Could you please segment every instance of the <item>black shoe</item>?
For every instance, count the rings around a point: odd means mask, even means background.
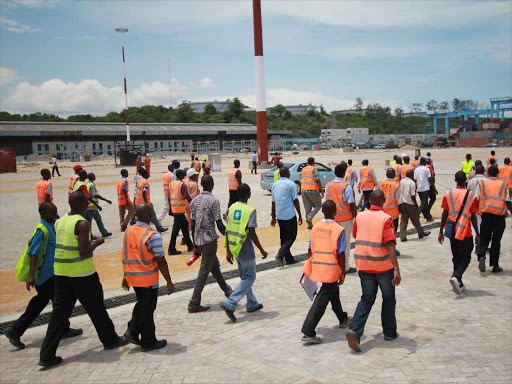
[[[404,239],[400,241],[402,242],[402,243],[407,241],[407,239]]]
[[[172,255],[181,255],[182,253],[181,251],[173,250],[171,251],[170,252],[169,250],[168,255],[174,256]]]
[[[38,363],[39,366],[41,366],[45,368],[51,367],[59,364],[63,361],[62,357],[57,356],[49,360],[40,360]]]
[[[105,350],[110,350],[118,348],[126,345],[130,342],[127,338],[123,337],[118,337],[118,339],[113,345],[108,347],[104,347]]]
[[[423,236],[419,237],[422,238],[429,236],[431,233],[431,231],[425,231]]]
[[[91,240],[94,240],[92,241],[99,239],[95,236],[91,236]]]
[[[346,273],[349,274],[357,272],[357,269],[352,267],[350,267]]]
[[[276,256],[276,261],[278,265],[278,267],[282,267],[280,268],[284,267],[284,262],[282,258],[278,256]]]
[[[479,256],[479,269],[481,273],[482,271],[482,273],[486,271],[485,260],[485,256],[481,256],[480,258]]]
[[[435,220],[432,218],[425,220],[428,222],[432,222]]]
[[[492,270],[492,273],[499,273],[503,271],[503,268],[502,268],[498,266],[494,266]]]
[[[7,329],[9,330],[6,330],[5,334],[11,344],[17,348],[21,350],[25,348],[25,344],[20,340],[20,335],[11,328]]]
[[[397,249],[396,251],[396,255],[397,257],[400,256],[400,253]]]
[[[158,232],[163,233],[165,232],[169,229],[167,228],[163,228]]]
[[[186,242],[184,238],[182,238],[181,241],[181,245],[186,245]]]
[[[232,289],[228,292],[230,293],[225,293],[225,297],[228,298],[229,298],[233,291]]]
[[[399,334],[398,333],[394,333],[396,334],[392,336],[386,336],[385,334],[384,338],[385,340],[390,341],[394,340],[399,337]]]
[[[124,334],[125,339],[126,339],[131,343],[136,345],[140,345],[140,341],[138,337],[134,335],[129,331],[126,331]]]
[[[263,309],[263,304],[259,304],[255,309],[248,311],[250,310],[246,311],[250,313]]]
[[[112,236],[112,233],[108,232],[106,234],[102,235],[103,238],[107,237]]]
[[[286,264],[289,265],[291,265],[297,263],[297,260],[295,259],[293,259],[289,261],[287,260],[286,259]]]
[[[159,349],[164,348],[167,344],[167,340],[159,340],[150,346],[145,347],[141,347],[142,352],[150,352],[150,351]]]
[[[194,247],[192,246],[188,246],[187,249],[188,252],[190,252],[194,251]]]
[[[220,306],[225,312],[228,317],[232,322],[236,322],[237,320],[235,316],[233,311],[228,310],[224,305],[223,303],[220,303]]]
[[[74,329],[70,328],[67,332],[62,335],[61,339],[64,339],[76,337],[83,334],[83,330],[81,328],[79,329]]]

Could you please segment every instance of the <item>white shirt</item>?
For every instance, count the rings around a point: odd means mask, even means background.
[[[257,162],[257,154],[254,154],[254,152],[251,156],[251,158],[253,162]]]
[[[487,177],[481,174],[476,174],[474,178],[470,179],[468,182],[467,189],[475,193],[476,197],[479,198],[479,183],[481,180],[485,180],[488,178]]]
[[[404,203],[410,205],[415,205],[415,204],[412,198],[416,195],[416,183],[411,179],[407,177],[407,178],[401,180],[400,186],[401,198],[399,202],[399,204]]]
[[[417,191],[420,192],[424,192],[429,191],[430,187],[430,184],[428,179],[431,177],[431,173],[429,169],[425,166],[424,165],[420,165],[419,167],[415,169],[414,173],[414,177],[417,183]]]

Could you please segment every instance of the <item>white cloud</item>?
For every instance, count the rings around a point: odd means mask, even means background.
[[[206,77],[202,79],[200,85],[201,88],[216,88],[217,86],[211,78],[207,77]]]
[[[20,78],[17,73],[16,70],[7,68],[5,67],[0,67],[0,85],[4,85],[7,84],[12,83],[20,79]]]
[[[14,20],[7,19],[2,17],[0,17],[0,28],[5,30],[14,32],[18,33],[33,32],[37,32],[41,30],[39,28],[30,26],[31,25],[22,24]]]
[[[32,113],[37,111],[65,115],[85,113],[96,114],[104,114],[110,111],[121,111],[124,107],[124,92],[122,86],[107,87],[94,79],[87,79],[78,83],[64,82],[60,79],[51,79],[39,85],[32,85],[27,82],[23,82],[11,89],[2,104],[2,109],[14,113]],[[128,89],[128,106],[140,106],[149,104],[167,106],[169,102],[169,85],[159,82],[155,82],[148,84],[143,84],[132,90]],[[172,98],[173,104],[180,102],[189,93],[188,88],[173,77],[172,82]]]
[[[67,2],[64,0],[11,0],[5,1],[3,3],[4,6],[13,8],[14,7],[38,8],[55,6]]]

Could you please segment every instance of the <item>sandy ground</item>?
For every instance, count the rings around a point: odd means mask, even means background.
[[[24,285],[15,279],[13,269],[26,244],[27,240],[39,219],[35,186],[39,178],[39,169],[50,166],[45,163],[30,165],[20,165],[17,173],[0,175],[0,243],[0,313],[4,314],[23,309],[33,293],[25,290]],[[120,255],[122,235],[119,228],[119,220],[115,187],[120,168],[115,168],[113,160],[109,162],[98,162],[84,163],[85,169],[96,174],[98,191],[103,197],[113,200],[112,206],[101,201],[103,209],[101,213],[105,227],[114,234],[95,252],[95,264],[101,278],[105,291],[118,292],[122,271]],[[225,210],[229,199],[227,187],[227,172],[236,157],[242,161],[243,181],[251,186],[252,196],[249,203],[257,208],[260,240],[273,259],[279,247],[279,229],[270,227],[271,195],[259,187],[260,175],[251,175],[248,169],[250,157],[246,155],[225,155],[222,160],[222,172],[213,173],[216,184],[213,193],[219,199],[222,209]],[[453,175],[460,167],[460,163],[468,152],[473,153],[473,159],[486,159],[490,152],[489,148],[452,148],[448,149],[430,150],[433,156],[439,195],[432,212],[435,218],[439,218],[441,213],[440,204],[445,191],[454,185]],[[413,149],[402,150],[371,150],[354,153],[343,153],[340,148],[327,151],[312,152],[306,151],[294,156],[289,152],[284,154],[284,160],[304,160],[309,156],[314,156],[317,162],[333,166],[341,160],[353,159],[354,165],[360,166],[362,160],[367,158],[375,169],[378,180],[383,179],[385,171],[385,160],[392,158],[393,154],[407,152],[411,157],[415,154]],[[164,204],[163,190],[161,181],[169,163],[174,157],[152,159],[151,196],[157,214]],[[67,191],[72,162],[61,162],[60,169],[62,176],[52,179],[54,187],[54,201],[61,215],[69,211],[67,200]],[[172,274],[179,277],[177,281],[194,278],[199,263],[190,267],[184,265],[192,253],[185,252],[180,256],[168,257]],[[298,253],[306,251],[309,233],[303,225],[299,231],[299,236],[291,252]],[[511,155],[510,148],[497,148],[496,151],[501,163],[504,157]],[[182,167],[189,165],[189,156],[181,155]],[[163,226],[171,227],[173,218],[168,217],[163,220]],[[170,230],[164,234],[164,242],[169,242]],[[134,167],[130,167],[130,181],[133,179]],[[96,224],[93,224],[93,232],[99,236]],[[178,245],[178,249],[184,251],[186,247]],[[133,185],[130,184],[130,196],[133,192]]]

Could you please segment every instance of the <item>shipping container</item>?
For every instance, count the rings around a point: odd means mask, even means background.
[[[0,148],[0,173],[17,172],[16,165],[16,152],[14,148]]]
[[[457,139],[456,143],[457,147],[481,147],[489,143],[490,143],[494,142],[492,138],[475,137],[473,138],[461,138]]]

